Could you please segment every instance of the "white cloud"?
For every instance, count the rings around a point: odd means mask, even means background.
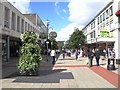
[[[65,13],[68,12],[64,9],[61,10]]]
[[[69,20],[73,22],[77,22],[77,23],[85,25],[87,22],[88,24],[88,21],[94,17],[106,4],[106,2],[109,3],[107,2],[112,0],[77,0],[75,1],[71,0],[68,6],[69,7],[69,11],[70,17],[69,15]]]
[[[7,0],[20,11],[23,13],[30,13],[31,11],[29,7],[30,1],[31,0]]]
[[[76,23],[70,23],[72,24],[68,24],[65,28],[63,28],[56,34],[58,34],[56,40],[59,41],[64,41],[68,40],[70,36],[73,32],[75,27],[79,28],[80,30],[84,27],[80,25],[79,25]]]
[[[74,29],[74,27],[78,27],[78,28],[82,29],[84,25],[85,26],[88,22],[89,23],[90,20],[93,19],[94,15],[95,17],[96,15],[107,3],[111,1],[112,0],[70,0],[69,5],[68,3],[69,13],[69,19],[71,22],[71,23],[67,25],[67,26],[63,28],[58,32],[57,39],[58,40],[62,41],[63,40],[65,41],[69,39],[70,35],[73,33]]]

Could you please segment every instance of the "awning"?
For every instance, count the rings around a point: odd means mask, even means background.
[[[118,10],[115,14],[116,16],[120,16],[120,10]]]

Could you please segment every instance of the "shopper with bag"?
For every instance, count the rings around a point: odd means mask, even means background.
[[[89,50],[88,51],[88,55],[87,55],[89,60],[89,64],[91,68],[92,67],[92,63],[94,55],[94,52],[93,54],[92,49],[91,49]]]

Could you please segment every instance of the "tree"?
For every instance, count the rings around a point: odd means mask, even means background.
[[[85,43],[86,37],[83,33],[82,31],[77,28],[76,27],[74,31],[67,42],[67,46],[69,46],[69,48],[77,48],[77,50],[80,46],[81,45]]]
[[[57,42],[55,38],[57,37],[57,33],[55,31],[51,31],[53,32],[50,32],[49,36],[50,38],[49,39],[51,42],[51,49],[54,49],[52,48],[57,49],[58,49]]]
[[[58,48],[56,39],[52,37],[49,38],[49,39],[51,42],[51,49],[54,49],[52,48],[57,49]]]

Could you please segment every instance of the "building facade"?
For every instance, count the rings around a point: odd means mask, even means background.
[[[44,25],[42,21],[37,14],[34,14],[38,17],[35,17],[35,21],[33,20],[34,21],[28,20],[30,19],[23,14],[10,3],[6,1],[3,2],[0,2],[0,36],[2,36],[1,39],[0,43],[2,44],[2,58],[7,61],[11,57],[18,56],[21,43],[20,36],[22,34],[27,31],[33,31],[37,34],[39,35],[42,32],[46,32],[47,30],[46,26]],[[40,23],[42,23],[43,27],[42,25],[43,28],[39,28],[37,24],[36,26],[36,21]]]
[[[86,43],[87,45],[93,49],[94,48],[99,48],[101,52],[101,55],[104,49],[107,50],[107,49],[112,47],[113,48],[114,48],[116,54],[115,55],[116,60],[117,58],[117,62],[120,61],[120,39],[119,41],[120,37],[120,30],[119,26],[120,22],[119,17],[116,16],[115,13],[118,9],[119,11],[120,1],[120,0],[113,0],[107,4],[91,21],[92,22],[90,22],[82,29],[87,38]]]

